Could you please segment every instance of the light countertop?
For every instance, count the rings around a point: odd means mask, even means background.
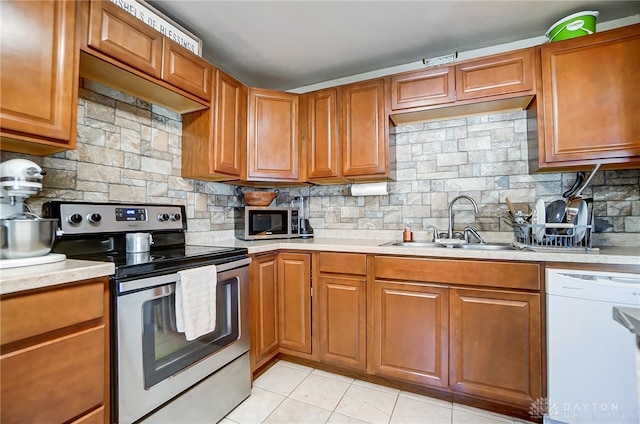
[[[0,295],[74,282],[82,280],[107,276],[115,272],[115,267],[113,263],[67,259],[62,261],[46,264],[12,268],[0,270]]]
[[[327,251],[392,255],[401,255],[448,258],[484,259],[489,260],[511,260],[522,261],[579,263],[618,265],[640,265],[640,246],[626,247],[601,247],[593,252],[580,251],[576,252],[565,252],[560,249],[535,251],[521,250],[472,250],[436,247],[416,247],[384,246],[380,245],[392,240],[321,238],[312,238],[308,239],[273,240],[243,241],[234,239],[217,241],[213,244],[220,246],[247,247],[251,255],[281,249],[288,249],[306,251]]]
[[[597,253],[552,251],[501,250],[495,251],[446,248],[382,246],[379,245],[392,240],[324,238],[315,237],[307,239],[244,241],[234,239],[216,240],[209,243],[198,243],[214,246],[246,247],[251,255],[279,250],[316,251],[332,251],[337,252],[446,258],[547,262],[575,264],[630,265],[640,267],[640,246],[620,248],[616,247],[600,247]],[[0,270],[0,294],[5,294],[62,284],[109,275],[115,272],[114,263],[86,261],[68,259],[64,261],[48,264]]]

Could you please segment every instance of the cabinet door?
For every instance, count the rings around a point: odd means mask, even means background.
[[[319,280],[318,301],[320,342],[319,351],[320,361],[363,371],[366,367],[366,295],[365,291],[366,283],[365,277],[355,277],[321,274]]]
[[[216,70],[216,92],[215,113],[213,160],[214,172],[237,176],[241,174],[241,157],[246,148],[246,101],[247,87],[240,82],[220,70]]]
[[[311,342],[311,259],[309,254],[293,253],[281,253],[278,258],[279,294],[279,346],[283,348],[310,354],[312,349]]]
[[[78,67],[78,55],[74,40],[76,3],[72,1],[2,1],[0,33],[0,121],[2,139],[2,149],[26,153],[46,154],[75,147]],[[26,144],[21,141],[34,142],[38,144]]]
[[[546,44],[541,47],[543,124],[540,130],[543,135],[539,140],[540,166],[546,168],[586,164],[598,162],[623,164],[627,167],[637,167],[640,162],[640,120],[638,116],[640,109],[640,56],[640,24],[564,41]]]
[[[395,111],[409,108],[436,105],[450,103],[455,100],[455,75],[453,71],[454,67],[442,67],[440,68],[416,71],[393,75],[391,78],[391,109]]]
[[[190,51],[164,38],[162,76],[163,80],[177,87],[208,101],[211,101],[212,77],[212,66],[205,60],[194,54]]]
[[[299,177],[299,157],[297,127],[298,105],[298,95],[282,92],[251,88],[249,92],[248,120],[247,181],[297,181]]]
[[[386,120],[385,97],[385,86],[383,78],[344,86],[340,88],[341,110],[341,127],[342,143],[343,177],[354,178],[383,177],[388,175],[389,168],[388,151],[388,124]]]
[[[340,158],[340,150],[338,126],[339,119],[338,110],[338,96],[337,89],[332,88],[309,93],[304,96],[306,116],[306,140],[308,152],[307,176],[309,180],[319,180],[323,181],[338,180],[341,175]]]
[[[541,335],[541,316],[540,295],[519,292],[461,289],[451,289],[450,324],[450,387],[456,392],[478,396],[526,408],[530,407],[531,403],[542,396]]]
[[[252,371],[254,371],[271,360],[278,352],[278,294],[277,271],[277,253],[254,257],[251,265],[250,278],[250,287],[251,347],[250,352]]]
[[[522,92],[532,90],[534,85],[534,48],[529,48],[511,53],[496,55],[487,58],[471,61],[455,66],[456,94],[457,100],[465,100],[497,95]]]
[[[246,101],[247,87],[241,83],[220,70],[215,70],[212,85],[214,89],[212,106],[206,110],[188,113],[182,116],[183,129],[182,134],[182,176],[186,178],[193,178],[214,181],[221,181],[239,179],[241,174],[242,164],[242,156],[246,150]]]
[[[88,46],[112,57],[155,78],[161,78],[163,44],[163,34],[146,25],[130,14],[108,1],[92,1],[90,5],[90,16],[88,40]]]
[[[417,284],[376,281],[371,294],[371,306],[373,310],[373,345],[371,355],[372,368],[375,374],[404,380],[415,383],[439,387],[448,387],[448,323],[449,309],[448,288]]]

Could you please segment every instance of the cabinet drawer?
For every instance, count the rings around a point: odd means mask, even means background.
[[[63,286],[57,289],[4,297],[0,302],[0,336],[2,345],[20,340],[104,316],[104,287],[101,281],[97,280],[86,284]]]
[[[0,419],[2,423],[66,422],[104,403],[105,395],[104,391],[105,337],[105,329],[103,325],[97,327],[0,356],[0,369],[2,409]]]
[[[500,262],[468,260],[455,260],[376,256],[374,259],[375,279],[403,280],[429,282],[447,284],[456,284],[534,290],[540,290],[540,264],[532,263]]]
[[[364,254],[341,253],[321,252],[319,255],[319,268],[320,272],[360,275],[366,275],[366,255]]]
[[[167,82],[173,85],[210,102],[212,95],[212,67],[207,61],[195,55],[188,50],[180,46],[165,39],[164,44],[162,79]]]

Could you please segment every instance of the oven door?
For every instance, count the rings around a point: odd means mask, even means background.
[[[187,341],[184,334],[176,331],[175,310],[175,284],[178,278],[177,274],[117,283],[120,295],[116,299],[116,367],[117,415],[119,423],[128,423],[137,420],[173,398],[243,354],[249,350],[248,267],[249,259],[243,260],[217,266],[217,321],[216,330],[195,340]]]

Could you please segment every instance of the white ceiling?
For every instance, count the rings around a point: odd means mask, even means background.
[[[596,10],[600,12],[598,23],[640,14],[640,1],[576,1],[572,0],[554,1],[533,0],[507,1],[255,1],[155,0],[148,3],[203,40],[203,57],[249,86],[286,90],[376,70],[410,63],[459,51],[467,51],[543,35],[555,21],[578,11]]]

